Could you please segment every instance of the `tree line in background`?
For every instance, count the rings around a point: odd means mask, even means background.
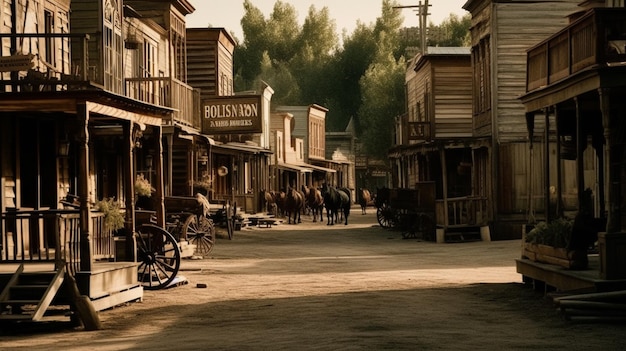
[[[387,151],[392,144],[393,119],[406,111],[404,84],[408,48],[420,47],[419,35],[400,35],[403,18],[401,11],[393,7],[399,5],[396,0],[382,0],[381,14],[372,25],[359,22],[352,33],[343,32],[341,43],[336,32],[335,21],[330,18],[328,8],[317,9],[312,4],[302,26],[298,22],[298,14],[293,5],[280,0],[276,1],[272,12],[268,18],[249,0],[243,2],[245,12],[241,22],[244,37],[241,43],[237,37],[238,45],[234,51],[235,91],[257,90],[262,81],[268,84],[274,89],[273,104],[282,105],[301,105],[318,104],[329,109],[326,119],[326,131],[344,131],[351,119],[367,154],[376,157],[385,157]],[[445,33],[438,42],[429,38],[428,46],[463,46],[467,44],[470,22],[469,14],[461,18],[452,14],[438,26],[430,24],[429,30],[437,29]]]

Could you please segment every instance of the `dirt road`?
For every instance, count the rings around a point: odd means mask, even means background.
[[[0,350],[379,350],[510,350],[515,349],[622,350],[624,326],[608,324],[578,324],[564,320],[543,295],[521,284],[521,276],[515,272],[514,260],[520,253],[520,241],[475,242],[439,244],[411,239],[403,240],[399,232],[387,231],[378,226],[372,210],[365,216],[354,208],[348,225],[327,226],[323,223],[314,223],[306,216],[300,225],[281,225],[270,228],[246,228],[236,232],[234,240],[219,239],[210,257],[200,260],[184,260],[180,275],[188,279],[188,284],[160,291],[146,291],[142,301],[99,313],[105,329],[91,332],[62,329],[55,327],[0,331]]]

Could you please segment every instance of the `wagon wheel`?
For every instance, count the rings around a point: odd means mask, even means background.
[[[181,253],[177,242],[171,234],[158,226],[150,224],[144,224],[139,227],[136,234],[137,246],[138,274],[139,282],[143,285],[144,289],[151,290],[157,290],[168,286],[175,278],[179,270],[181,262]]]
[[[208,254],[213,249],[215,242],[215,228],[212,220],[204,216],[189,215],[183,224],[181,239],[187,240],[191,244],[196,245],[195,252],[199,254]]]
[[[407,231],[402,233],[403,238],[420,238],[427,241],[434,241],[435,237],[435,224],[432,217],[424,213],[417,213],[410,225]]]
[[[390,207],[390,206],[385,203],[384,203],[379,207],[377,209],[377,220],[381,227],[386,228],[390,228],[394,226],[394,212]]]

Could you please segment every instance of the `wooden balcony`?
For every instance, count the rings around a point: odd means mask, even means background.
[[[172,77],[150,77],[146,78],[125,78],[126,90],[126,96],[134,99],[153,104],[172,108],[175,110],[173,114],[173,121],[182,125],[199,129],[201,128],[200,97],[199,91],[195,90],[187,84]]]
[[[557,33],[527,51],[527,92],[545,87],[584,70],[597,67],[606,67],[626,65],[626,9],[620,8],[596,8],[590,10]]]
[[[0,92],[42,92],[84,89],[92,85],[92,82],[96,80],[94,69],[90,69],[88,62],[88,47],[89,35],[83,34],[0,34],[0,39],[3,43],[10,42],[12,48],[22,46],[17,50],[3,50],[0,60]]]

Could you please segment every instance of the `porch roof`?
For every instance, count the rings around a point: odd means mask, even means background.
[[[212,144],[215,151],[220,149],[234,151],[245,152],[255,154],[273,154],[273,151],[256,145],[247,144],[243,143],[228,143],[226,144],[216,143]]]
[[[313,169],[315,171],[320,171],[328,173],[336,173],[336,170],[334,169],[324,167],[310,164],[307,163],[302,166]]]
[[[281,163],[277,163],[279,164],[272,165],[277,168],[282,169],[299,172],[308,173],[314,171],[310,168],[309,168],[302,166],[291,164]]]

